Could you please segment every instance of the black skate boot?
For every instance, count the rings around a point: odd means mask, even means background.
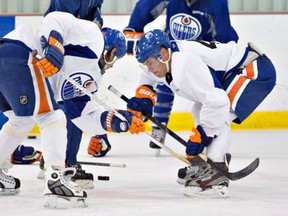
[[[159,142],[163,144],[164,144],[166,135],[166,132],[159,127],[160,126],[153,125],[152,128],[152,132],[151,136]],[[152,141],[150,141],[149,145],[151,149],[156,149],[155,156],[159,156],[161,147],[160,147]]]
[[[68,167],[72,167],[76,169],[76,173],[72,176],[71,177],[71,181],[75,182],[80,188],[85,189],[93,189],[94,187],[94,178],[92,173],[86,173],[85,170],[83,170],[80,164],[73,165],[69,164],[66,163],[65,167],[68,168]],[[72,174],[70,173],[65,173],[68,174]]]
[[[188,197],[198,197],[221,198],[225,198],[229,197],[228,192],[229,179],[217,170],[209,165],[210,164],[202,163],[195,166],[190,166],[185,168],[186,170],[187,181],[185,183],[185,188],[184,195]],[[229,170],[228,169],[225,163],[215,163],[216,164],[223,169]]]
[[[195,169],[199,166],[187,166],[189,167],[182,168],[178,170],[178,177],[177,182],[180,184],[185,185],[186,181],[192,179],[195,172]],[[231,155],[230,153],[226,153],[224,157],[225,164],[225,169],[229,170],[228,169],[228,167],[230,163],[231,159]]]

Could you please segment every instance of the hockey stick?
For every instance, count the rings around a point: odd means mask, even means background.
[[[284,90],[288,90],[288,86],[276,83],[276,87],[279,89]]]
[[[215,168],[228,178],[231,180],[237,180],[245,177],[252,173],[259,165],[260,160],[257,158],[247,166],[245,167],[241,170],[232,173],[222,169],[215,164],[212,160],[205,156],[206,155],[200,154],[202,155],[193,159],[188,161],[191,162],[194,160],[199,160],[203,162],[207,162],[210,165]],[[184,140],[164,125],[159,122],[152,116],[148,113],[147,112],[143,112],[144,115],[150,120],[170,135],[182,144],[182,145],[186,146],[187,144],[185,140]],[[116,89],[113,86],[109,85],[108,89],[126,102],[130,101],[129,100],[126,96],[121,93]],[[158,145],[159,142],[155,143],[162,148],[162,146],[163,146],[167,147],[161,143]],[[153,143],[154,141],[156,139],[153,139]]]
[[[126,166],[126,164],[113,163],[109,163],[93,162],[79,161],[77,162],[83,165],[87,165],[100,166],[116,167],[118,167],[125,168]]]
[[[70,77],[66,75],[63,71],[60,70],[58,73],[68,81],[75,87],[82,91],[91,98],[91,100],[95,101],[96,102],[107,110],[111,112],[113,112],[113,114],[123,121],[127,121],[126,118],[119,113],[115,110],[111,108],[103,102],[99,100],[96,96],[87,90],[87,89],[80,85],[76,82]],[[143,133],[145,133],[159,146],[163,148],[166,151],[175,157],[184,162],[188,165],[191,165],[191,163],[184,157],[178,154],[166,146],[162,144],[152,137],[149,133],[145,132]],[[37,58],[38,60],[42,58],[38,53],[37,49],[32,51],[32,56]]]

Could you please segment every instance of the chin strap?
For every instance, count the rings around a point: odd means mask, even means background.
[[[107,51],[106,49],[103,53],[103,57],[105,64],[104,68],[102,69],[106,70],[108,68],[106,67],[109,63],[110,64],[116,63],[114,62],[119,58],[116,56],[114,56],[113,60],[109,62],[109,61],[106,60],[106,56],[108,52]]]

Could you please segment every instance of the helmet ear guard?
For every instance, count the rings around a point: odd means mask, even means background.
[[[141,37],[137,46],[136,53],[136,59],[137,59],[139,63],[141,63],[145,62],[148,58],[153,56],[160,60],[161,62],[162,58],[160,54],[159,55],[159,50],[163,47],[170,49],[171,45],[169,37],[164,31],[157,29],[150,31],[146,33]]]

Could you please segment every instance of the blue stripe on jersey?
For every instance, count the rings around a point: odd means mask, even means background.
[[[216,88],[223,89],[223,87],[220,81],[222,79],[219,79],[219,77],[222,78],[224,73],[224,70],[223,72],[219,71],[215,71],[211,68],[209,67],[210,72],[213,79],[214,85]]]
[[[7,117],[2,113],[0,113],[0,129],[2,129],[2,126],[8,121],[8,117]]]
[[[79,57],[91,59],[98,59],[98,57],[91,49],[86,46],[85,47],[78,45],[74,45],[71,44],[64,46],[65,50],[65,55],[67,55]]]

